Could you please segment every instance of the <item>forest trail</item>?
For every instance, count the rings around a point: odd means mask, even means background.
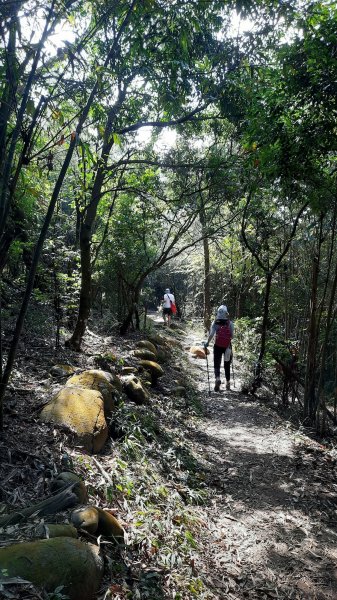
[[[278,416],[276,412],[240,393],[240,380],[230,391],[208,392],[206,361],[189,358],[190,365],[203,407],[204,416],[194,420],[186,435],[202,468],[211,497],[211,503],[206,509],[210,537],[207,544],[208,562],[207,571],[214,587],[219,589],[219,598],[237,599],[242,598],[337,599],[336,543],[337,539],[337,488],[334,477],[336,456],[318,443],[303,435]],[[214,385],[211,350],[209,361],[211,391]],[[191,346],[197,342],[195,335],[189,335],[186,340]]]

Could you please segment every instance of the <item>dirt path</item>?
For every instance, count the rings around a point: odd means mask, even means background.
[[[190,358],[191,367],[204,409],[204,418],[195,420],[187,433],[197,459],[201,463],[206,474],[206,483],[211,492],[211,504],[206,510],[209,527],[207,576],[210,586],[217,589],[219,599],[263,598],[296,599],[337,599],[337,487],[335,483],[336,455],[292,428],[273,411],[239,392],[240,382],[236,381],[236,389],[208,395],[206,365],[204,361]],[[213,390],[212,352],[209,360]],[[189,336],[187,342],[193,344],[196,340]]]

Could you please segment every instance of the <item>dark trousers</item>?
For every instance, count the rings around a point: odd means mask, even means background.
[[[221,365],[222,355],[224,355],[226,348],[221,347],[214,345],[214,370],[215,378],[220,378],[220,371]],[[226,381],[230,381],[230,362],[232,361],[224,361],[224,366]]]

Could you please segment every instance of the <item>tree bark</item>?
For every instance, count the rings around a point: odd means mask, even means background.
[[[304,400],[304,416],[310,423],[314,419],[315,413],[315,392],[316,370],[317,335],[317,299],[318,279],[320,263],[320,252],[313,257],[312,277],[310,321],[307,349],[307,357],[305,383]]]
[[[143,281],[138,284],[136,288],[131,292],[132,301],[129,309],[125,318],[122,323],[120,327],[120,334],[125,335],[132,321],[133,314],[137,315],[136,316],[136,324],[137,322],[137,317],[138,307],[140,292]],[[138,319],[138,327],[139,325],[139,317]]]
[[[260,350],[255,373],[254,381],[252,387],[253,394],[256,390],[260,386],[261,382],[261,376],[262,364],[265,352],[268,328],[269,316],[269,308],[270,296],[272,280],[273,273],[269,271],[266,275],[266,284],[264,300],[263,318],[262,323],[261,333]]]
[[[209,332],[210,327],[211,323],[211,290],[210,285],[211,281],[210,272],[210,261],[209,242],[207,237],[203,238],[204,258],[204,327],[206,332]]]

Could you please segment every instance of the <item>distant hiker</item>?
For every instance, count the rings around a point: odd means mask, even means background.
[[[175,298],[173,294],[171,293],[169,288],[166,288],[165,291],[163,298],[163,315],[164,323],[170,326],[171,322],[171,317],[175,310]]]
[[[232,321],[230,321],[228,311],[226,305],[222,305],[218,308],[216,317],[211,326],[209,336],[204,348],[207,348],[215,334],[214,351],[214,363],[215,385],[214,390],[219,392],[221,383],[220,374],[222,355],[224,355],[224,366],[226,382],[226,389],[230,391],[230,365],[232,356],[231,347],[231,342],[234,332],[234,326]]]

